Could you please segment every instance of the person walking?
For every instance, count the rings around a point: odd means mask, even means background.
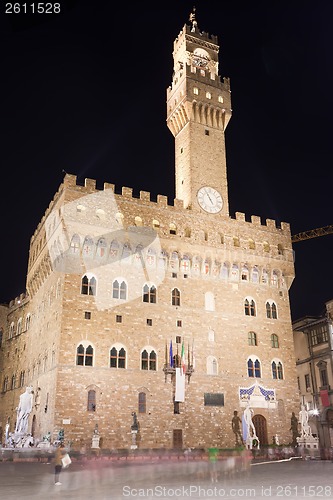
[[[63,466],[62,461],[63,455],[64,457],[64,452],[63,447],[64,449],[64,445],[61,441],[61,443],[59,443],[56,449],[54,458],[55,472],[55,477],[54,479],[57,486],[63,484],[59,481],[60,477],[60,474]]]

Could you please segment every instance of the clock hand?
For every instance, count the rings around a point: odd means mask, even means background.
[[[207,195],[212,205],[213,205],[213,202],[208,192]]]

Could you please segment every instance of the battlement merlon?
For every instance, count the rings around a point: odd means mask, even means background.
[[[184,70],[180,71],[178,75],[174,75],[171,85],[167,89],[167,99],[169,99],[173,91],[177,89],[183,82],[185,79],[192,80],[196,82],[200,81],[209,85],[223,92],[227,93],[231,93],[230,82],[230,77],[222,77],[222,81],[220,75],[214,75],[213,79],[210,72],[205,70],[204,74],[199,73],[201,72],[194,73],[190,65],[186,64]]]
[[[174,42],[174,47],[180,43],[185,36],[187,40],[193,38],[197,44],[200,44],[200,41],[211,44],[213,50],[218,50],[219,46],[218,45],[218,37],[214,35],[210,35],[209,33],[202,31],[202,32],[198,30],[192,31],[192,26],[185,24],[179,34],[176,38]]]
[[[66,203],[65,198],[62,198],[67,190],[71,191],[71,202],[75,199],[79,202],[80,197],[110,189],[115,193],[115,185],[105,182],[102,189],[97,189],[95,180],[87,178],[84,181],[84,185],[78,183],[77,176],[66,173],[62,183],[37,227],[31,239],[31,245],[38,236],[45,223],[46,219],[55,208],[60,198]],[[129,202],[133,201],[135,203],[139,202],[144,204],[148,207],[155,208],[165,208],[171,210],[184,211],[191,215],[191,210],[185,209],[183,200],[178,199],[174,199],[172,204],[168,203],[168,197],[164,195],[158,194],[156,198],[149,192],[141,190],[138,197],[133,196],[133,189],[128,187],[122,187],[122,194],[115,194],[116,200]],[[280,227],[277,227],[275,220],[267,219],[264,224],[259,216],[252,215],[250,222],[245,220],[245,214],[236,211],[235,218],[238,222],[243,221],[248,225],[260,227],[265,230],[280,232],[289,237],[290,233],[290,225],[282,221]]]

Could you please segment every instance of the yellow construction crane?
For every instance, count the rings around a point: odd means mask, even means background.
[[[292,243],[309,239],[325,235],[332,234],[333,232],[333,225],[329,225],[324,227],[311,230],[299,233],[295,235],[292,235],[291,240],[292,238]]]

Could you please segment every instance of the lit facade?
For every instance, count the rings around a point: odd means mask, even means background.
[[[246,218],[244,213],[229,214],[225,131],[231,116],[230,79],[220,79],[217,38],[199,30],[193,18],[191,26],[185,25],[174,43],[174,71],[171,85],[167,91],[167,126],[175,138],[175,175],[176,199],[171,203],[161,194],[153,202],[150,193],[142,191],[134,198],[131,188],[122,187],[120,195],[114,185],[105,183],[103,189],[96,189],[95,181],[87,178],[81,186],[74,175],[67,174],[31,239],[26,285],[27,293],[1,308],[1,326],[3,330],[0,365],[1,371],[0,422],[2,433],[7,422],[14,428],[19,397],[27,384],[34,389],[34,406],[29,418],[29,429],[37,440],[50,432],[54,441],[61,429],[74,448],[90,447],[92,433],[97,423],[101,438],[101,447],[111,449],[130,448],[132,412],[137,412],[139,425],[138,444],[140,448],[231,447],[235,444],[231,425],[234,409],[241,413],[249,402],[254,411],[254,420],[260,444],[269,444],[277,434],[281,443],[290,443],[290,418],[292,411],[297,411],[299,401],[288,290],[294,278],[293,253],[289,223],[278,225],[272,220],[261,221],[259,215]],[[185,350],[185,400],[177,402],[173,362],[177,363]]]

